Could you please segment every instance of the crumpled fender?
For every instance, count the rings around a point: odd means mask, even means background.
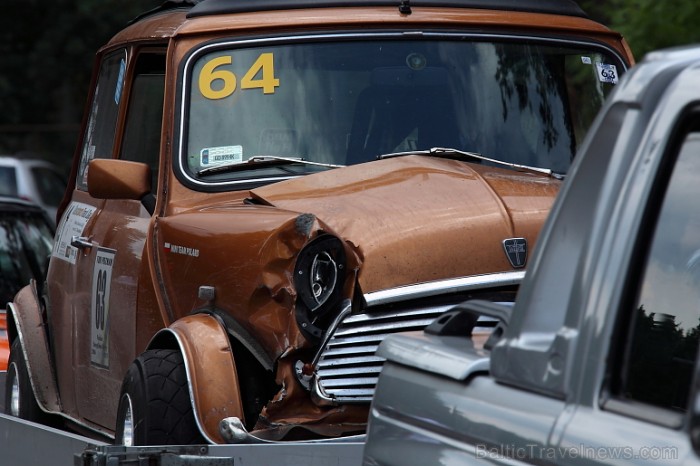
[[[27,365],[27,369],[36,401],[45,412],[60,413],[61,409],[53,366],[51,362],[51,356],[44,323],[42,316],[41,304],[35,280],[31,280],[29,284],[19,291],[12,302],[8,304],[8,332],[10,339],[19,338]]]
[[[186,368],[190,397],[198,426],[204,437],[213,443],[225,443],[219,431],[219,422],[226,417],[238,417],[244,422],[244,414],[234,356],[226,331],[218,318],[209,314],[197,314],[183,317],[156,334],[148,348],[157,348],[156,341],[168,333],[174,336],[182,353]]]

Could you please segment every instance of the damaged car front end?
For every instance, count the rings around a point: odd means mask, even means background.
[[[219,245],[237,243],[253,249],[248,260],[236,261],[237,274],[255,279],[247,291],[238,286],[217,301],[261,344],[265,357],[274,362],[278,392],[248,427],[261,437],[282,438],[297,426],[315,435],[334,436],[361,432],[382,361],[373,354],[385,334],[424,327],[453,305],[469,298],[512,301],[538,232],[588,124],[625,65],[620,57],[598,44],[574,44],[466,34],[449,31],[393,32],[350,31],[237,41],[212,41],[188,54],[184,59],[180,148],[175,175],[182,184],[197,190],[215,192],[245,188],[246,197],[236,204],[227,201],[221,206],[231,214],[225,234],[232,237],[206,241]],[[287,226],[257,246],[243,235],[237,237],[236,224],[248,229],[272,210]],[[239,266],[260,260],[251,270],[240,271]],[[599,69],[611,70],[608,78],[602,78]],[[184,286],[190,277],[179,274]],[[161,224],[178,221],[176,215]]]
[[[477,0],[348,1],[206,0],[199,2],[168,2],[119,33],[99,53],[88,116],[75,160],[43,297],[33,287],[24,290],[11,306],[10,328],[21,354],[44,365],[16,362],[38,392],[18,392],[73,428],[127,444],[212,443],[334,438],[363,433],[382,360],[373,353],[386,334],[422,329],[455,304],[473,298],[512,303],[538,235],[577,148],[604,99],[633,60],[621,36],[590,20],[572,1],[536,2],[494,2],[488,10]],[[173,388],[167,400],[148,386],[151,379]],[[12,413],[31,418],[37,411]]]

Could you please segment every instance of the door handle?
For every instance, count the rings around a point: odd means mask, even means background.
[[[75,235],[71,237],[71,246],[75,247],[82,250],[84,249],[91,248],[93,247],[93,243],[86,237]]]

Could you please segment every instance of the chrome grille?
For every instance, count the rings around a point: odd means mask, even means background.
[[[314,390],[318,398],[327,402],[367,402],[371,400],[384,359],[376,356],[375,352],[381,342],[388,334],[407,331],[420,331],[453,306],[471,297],[506,288],[512,292],[523,277],[523,271],[474,277],[384,291],[366,296],[367,310],[364,314],[347,315],[337,326],[323,348],[317,362]]]
[[[384,359],[374,355],[379,344],[388,334],[403,331],[421,330],[450,308],[453,304],[387,314],[371,313],[348,316],[338,327],[329,341],[317,365],[317,380],[325,395],[337,401],[369,402],[371,399]]]

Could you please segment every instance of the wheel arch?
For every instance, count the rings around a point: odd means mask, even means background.
[[[208,442],[223,444],[224,440],[219,431],[219,423],[223,418],[235,416],[244,421],[244,412],[236,363],[229,335],[220,319],[213,315],[200,313],[183,317],[157,333],[148,345],[147,349],[177,349],[182,353],[188,381],[188,388],[196,421],[200,431]]]
[[[33,280],[17,293],[13,301],[7,304],[7,326],[8,338],[10,346],[15,339],[19,339],[26,363],[26,367],[35,398],[40,408],[47,413],[61,413],[60,400],[56,383],[54,367],[52,363],[53,359],[45,330],[45,324],[42,314],[41,303],[35,281]]]

